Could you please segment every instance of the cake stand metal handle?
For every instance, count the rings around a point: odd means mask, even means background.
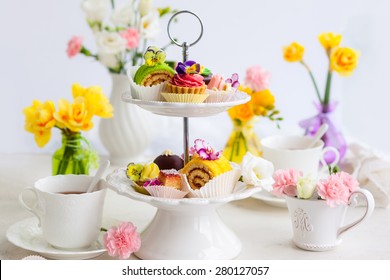
[[[174,44],[182,48],[183,59],[183,63],[187,61],[188,59],[189,47],[190,47],[196,44],[201,38],[203,34],[203,25],[202,21],[199,16],[192,12],[187,10],[182,10],[184,11],[175,12],[177,13],[173,14],[168,23],[167,28],[167,32],[170,39]],[[190,43],[186,42],[180,43],[175,39],[171,36],[170,27],[173,19],[180,14],[182,14],[185,13],[195,16],[199,21],[201,27],[201,31],[199,36],[194,42]],[[184,117],[183,120],[183,133],[184,155],[184,164],[188,163],[189,159],[189,126],[188,117]]]

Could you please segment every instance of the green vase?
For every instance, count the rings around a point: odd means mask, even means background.
[[[67,174],[89,174],[90,169],[96,160],[96,153],[92,150],[88,140],[81,136],[81,132],[66,132],[62,131],[62,144],[61,148],[54,153],[52,157],[52,175]]]

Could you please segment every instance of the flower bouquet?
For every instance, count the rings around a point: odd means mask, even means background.
[[[88,140],[81,135],[81,131],[87,131],[93,128],[92,117],[97,116],[104,118],[111,118],[113,115],[113,109],[107,98],[103,93],[101,87],[95,86],[85,88],[77,84],[73,84],[72,88],[73,100],[73,104],[64,99],[60,99],[58,103],[58,109],[57,111],[52,100],[48,100],[43,103],[35,99],[32,105],[23,110],[25,117],[25,130],[33,134],[35,141],[39,147],[43,147],[47,144],[51,137],[51,131],[53,127],[60,129],[62,136],[62,147],[54,153],[52,160],[52,174],[89,174],[89,170],[92,165],[96,166],[97,159],[97,155],[93,150]]]
[[[254,124],[258,117],[266,117],[273,121],[277,121],[277,126],[282,119],[279,115],[279,111],[275,107],[275,99],[269,88],[270,74],[259,66],[253,66],[248,68],[246,72],[245,83],[240,85],[238,90],[246,93],[251,96],[251,100],[244,104],[235,106],[228,110],[228,114],[233,123],[233,130],[228,140],[223,152],[224,156],[229,160],[237,163],[241,162],[244,156],[248,151],[256,156],[261,156],[261,147],[260,142],[253,129]]]
[[[328,131],[322,138],[326,146],[332,146],[338,149],[340,156],[340,160],[344,157],[347,147],[346,142],[342,134],[331,119],[331,113],[335,110],[337,103],[331,100],[330,96],[331,88],[332,75],[334,71],[343,76],[350,76],[356,68],[358,61],[358,52],[351,48],[347,47],[340,47],[342,36],[339,34],[329,33],[321,33],[318,38],[326,53],[329,63],[324,93],[321,94],[315,78],[310,68],[303,59],[304,53],[304,47],[298,43],[294,42],[284,48],[284,59],[288,62],[300,62],[308,72],[315,89],[318,101],[315,105],[318,112],[314,117],[301,121],[300,126],[305,129],[305,133],[309,135],[314,135],[323,123],[327,123],[329,127]],[[326,160],[328,163],[334,161],[334,154],[328,154]]]
[[[83,0],[81,7],[85,14],[87,22],[93,33],[95,35],[97,50],[95,54],[90,51],[83,43],[83,37],[79,36],[74,36],[69,40],[67,48],[67,54],[70,59],[80,53],[88,57],[91,57],[103,64],[111,73],[126,74],[126,64],[128,63],[134,66],[141,63],[143,54],[148,45],[148,40],[154,40],[160,31],[159,21],[161,17],[172,12],[170,7],[160,8],[154,8],[152,0],[127,1],[124,5],[117,5],[117,1],[99,0]]]

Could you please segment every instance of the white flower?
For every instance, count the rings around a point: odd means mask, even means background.
[[[153,10],[153,0],[140,0],[138,8],[138,10],[141,16],[142,17],[146,15]]]
[[[146,15],[141,18],[140,33],[140,37],[146,39],[153,39],[158,35],[160,31],[159,18],[159,14],[157,10],[153,10]]]
[[[311,198],[313,194],[316,189],[316,180],[313,180],[311,177],[307,176],[305,177],[298,177],[297,184],[297,196],[298,198],[307,199]]]
[[[98,50],[98,53],[111,54],[118,54],[124,51],[125,51],[126,47],[126,39],[125,39],[118,34],[119,33],[113,32],[104,31],[102,32],[97,33],[96,37]]]
[[[101,22],[107,15],[110,9],[110,4],[108,0],[84,0],[81,5],[81,9],[83,10],[87,17],[88,21],[95,22]]]
[[[118,26],[127,26],[131,25],[132,22],[135,17],[135,14],[131,2],[121,7],[115,9],[111,15],[110,20],[111,18],[112,23],[113,23]]]
[[[255,156],[248,152],[247,152],[243,158],[241,163],[242,177],[243,182],[249,185],[258,186],[262,187],[268,191],[272,190],[273,179],[272,177],[274,168],[272,163],[260,157]]]
[[[118,55],[117,54],[113,54],[101,52],[98,52],[98,60],[105,66],[109,68],[114,69],[118,68],[120,65],[120,60]]]

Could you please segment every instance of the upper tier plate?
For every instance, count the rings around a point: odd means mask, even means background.
[[[154,113],[159,115],[179,117],[205,117],[212,116],[225,111],[234,106],[238,105],[243,104],[249,101],[251,97],[247,94],[242,92],[237,92],[233,100],[227,102],[215,103],[200,103],[196,104],[192,103],[178,103],[155,101],[149,101],[137,99],[133,99],[130,92],[127,92],[122,95],[122,101],[137,105],[142,108],[146,110]]]

